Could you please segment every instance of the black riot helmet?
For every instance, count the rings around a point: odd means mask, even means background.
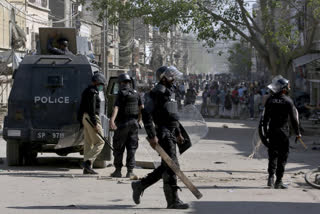
[[[106,80],[103,74],[101,73],[95,73],[93,77],[92,78],[92,82],[96,82],[96,83],[104,85],[106,84]]]
[[[173,66],[161,66],[161,67],[157,69],[156,74],[157,80],[159,81],[164,78],[165,78],[169,81],[175,80],[181,77],[182,77],[182,73],[175,67]]]
[[[272,83],[268,85],[268,89],[270,89],[274,94],[275,92],[275,94],[283,91],[284,90],[288,91],[290,90],[289,85],[289,80],[286,79],[280,75],[277,76],[272,79]]]
[[[126,81],[131,82],[132,79],[131,78],[129,75],[130,74],[124,73],[122,75],[121,73],[118,77],[118,82],[120,83]]]

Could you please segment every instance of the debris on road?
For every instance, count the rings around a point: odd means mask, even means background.
[[[297,175],[304,175],[305,173],[301,171],[293,174],[296,176]]]
[[[225,128],[230,128],[225,124],[224,123],[222,127]]]
[[[112,180],[112,178],[108,176],[99,176],[98,175],[97,180]]]
[[[215,162],[213,163],[215,164],[227,164],[225,162],[217,161]]]
[[[131,175],[130,180],[139,180],[139,177],[136,175],[132,176]]]

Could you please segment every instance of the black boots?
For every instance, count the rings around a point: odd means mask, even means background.
[[[122,177],[121,171],[121,168],[116,168],[114,172],[109,176],[113,177],[120,178]]]
[[[141,181],[134,181],[136,182],[132,182],[131,185],[133,192],[133,196],[132,194],[133,200],[136,204],[140,204],[140,198],[143,194],[143,192],[145,188],[142,184]]]
[[[283,180],[277,180],[275,183],[274,188],[277,189],[288,189],[288,185],[285,184],[281,181]]]
[[[189,207],[189,205],[181,201],[178,196],[177,189],[179,187],[175,188],[174,188],[168,185],[164,185],[164,189],[165,197],[167,201],[167,208],[170,209],[188,209]],[[133,200],[136,204],[140,204],[140,199],[143,194],[144,190],[148,187],[146,186],[144,186],[141,181],[134,181],[136,182],[132,182],[131,185],[133,192]]]
[[[268,184],[267,182],[268,187],[278,189],[288,189],[288,185],[284,184],[282,181],[282,179],[278,179],[278,177],[275,183],[274,180],[274,175],[269,175],[268,180]]]
[[[167,208],[170,209],[188,209],[189,207],[190,206],[186,203],[184,203],[179,199],[177,191],[178,187],[174,187],[165,184],[163,188],[164,188],[164,191],[167,202]]]
[[[133,169],[128,169],[126,176],[126,178],[130,178],[136,175],[133,173]]]
[[[112,175],[109,176],[117,178],[121,178],[122,176],[121,172],[121,168],[116,168],[114,172],[110,174]],[[130,178],[131,177],[136,175],[134,174],[132,169],[128,169],[126,176],[126,178]]]
[[[81,163],[80,166],[82,169],[83,167],[83,174],[98,174],[97,172],[93,170],[91,166],[91,162],[88,160],[86,161]]]
[[[269,175],[268,180],[267,186],[271,188],[275,187],[274,186],[274,175]]]

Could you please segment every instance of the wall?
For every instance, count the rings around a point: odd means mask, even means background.
[[[13,0],[10,2],[16,2],[11,4],[10,5],[9,1],[1,1],[0,4],[0,51],[10,50],[10,38],[9,40],[10,33],[10,29],[9,24],[11,13],[11,9],[14,7],[18,7],[15,11],[16,16],[15,17],[17,23],[25,32],[26,28],[26,24],[25,7],[25,0],[17,0],[13,1]]]
[[[29,1],[27,7],[27,14],[26,27],[27,41],[26,48],[28,52],[35,52],[36,50],[39,32],[39,28],[44,27],[51,27],[52,25],[49,19],[49,15],[50,11],[49,9],[49,5],[50,4],[39,1],[35,1],[34,3],[29,3],[34,1],[30,0]]]

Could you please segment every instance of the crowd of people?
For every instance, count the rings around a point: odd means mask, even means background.
[[[211,116],[216,117],[237,119],[238,118],[249,118],[253,119],[259,117],[262,110],[268,93],[265,86],[261,82],[237,81],[227,76],[224,78],[218,78],[211,74],[189,74],[184,77],[184,80],[179,82],[176,89],[176,99],[181,107],[184,99],[184,105],[190,104],[194,104],[198,95],[202,96],[201,112],[203,116]]]
[[[219,84],[219,82],[213,82],[210,84],[206,85],[204,90],[202,94],[203,103],[202,112],[205,115],[210,115],[215,116],[235,118],[246,117],[255,118],[259,116],[263,108],[263,98],[267,93],[264,86],[262,86],[258,83],[252,83],[244,82],[236,84]],[[209,112],[209,106],[213,106],[214,111],[213,114]]]

